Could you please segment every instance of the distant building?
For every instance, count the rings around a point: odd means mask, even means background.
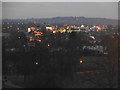
[[[53,30],[53,27],[46,27],[46,30]]]

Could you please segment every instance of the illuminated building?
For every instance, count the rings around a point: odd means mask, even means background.
[[[51,27],[46,27],[46,30],[53,30],[53,28]]]

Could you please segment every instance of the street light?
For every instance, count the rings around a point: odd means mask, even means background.
[[[80,62],[81,65],[83,62],[83,60],[78,61]]]
[[[35,63],[36,65],[40,63],[38,62]]]
[[[48,48],[49,47],[52,45],[48,44]]]

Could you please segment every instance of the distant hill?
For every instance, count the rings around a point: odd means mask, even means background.
[[[80,24],[95,25],[104,25],[102,24],[111,25],[117,25],[117,23],[118,21],[113,19],[99,18],[93,18],[79,17],[55,17],[53,18],[39,18],[25,19],[13,19],[15,20],[9,19],[3,19],[3,22],[35,22],[40,23],[55,24]]]

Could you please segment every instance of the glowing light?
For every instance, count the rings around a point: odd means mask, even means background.
[[[53,31],[53,33],[56,33],[56,31]]]
[[[83,60],[78,61],[80,62],[81,65],[83,62]]]
[[[22,37],[17,37],[20,39]]]
[[[69,27],[66,28],[69,29]]]
[[[28,32],[32,31],[30,30],[32,29],[28,28]]]
[[[36,27],[31,27],[29,28],[34,30],[35,28]]]
[[[35,36],[40,36],[42,34],[37,33],[39,34],[35,34]]]
[[[49,47],[52,45],[48,44],[48,48]]]
[[[95,37],[94,36],[90,36],[91,38],[95,40]]]
[[[54,26],[57,27],[58,27],[58,25]]]
[[[30,41],[34,41],[34,40],[31,36],[29,40]]]
[[[40,34],[43,34],[43,32],[40,32]]]
[[[81,25],[81,27],[86,27],[83,25]]]
[[[63,31],[64,32],[66,32],[65,28]]]
[[[46,30],[53,30],[53,28],[51,27],[46,27]]]
[[[35,31],[34,32],[35,36],[39,36],[39,35],[43,34],[43,32]]]
[[[88,31],[82,31],[85,32],[90,32]]]
[[[39,62],[35,62],[36,65],[40,63]]]
[[[43,41],[39,39],[36,41],[41,42]]]

